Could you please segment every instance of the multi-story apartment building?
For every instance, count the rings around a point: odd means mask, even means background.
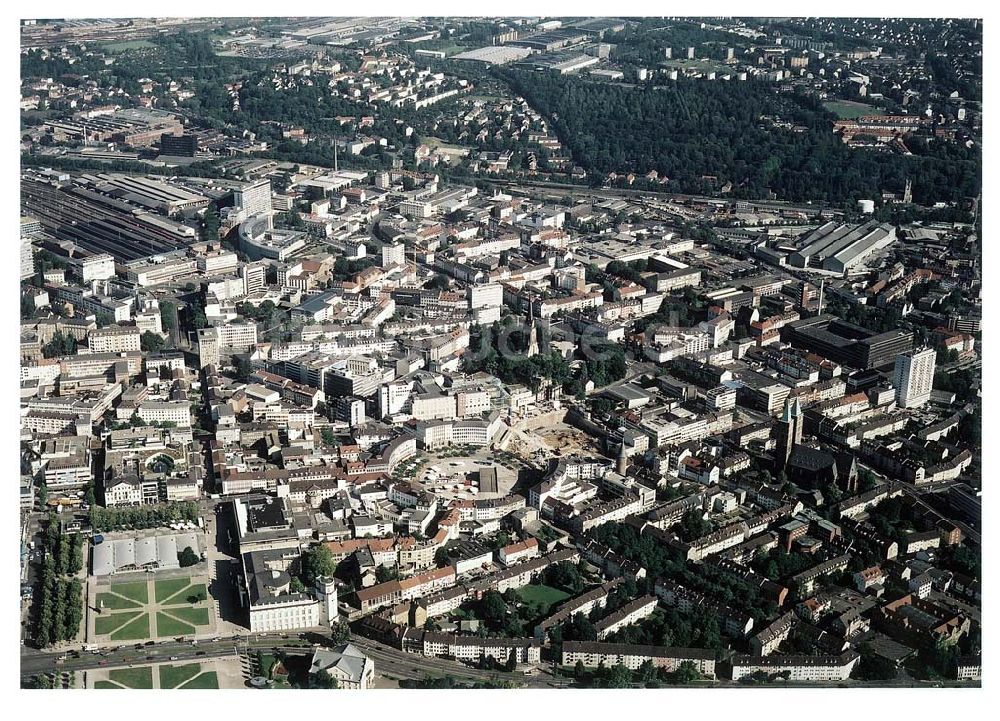
[[[734,656],[732,660],[732,677],[735,682],[759,672],[771,676],[787,674],[790,681],[812,681],[816,682],[835,681],[843,681],[847,679],[860,659],[860,655],[855,651],[851,650],[838,655],[802,656],[798,655],[744,656]]]
[[[93,330],[87,336],[88,345],[92,353],[119,353],[141,350],[141,331],[136,327],[126,327],[111,326]]]
[[[189,427],[191,423],[191,404],[187,401],[145,401],[137,407],[136,414],[144,421],[148,423],[158,423],[171,422],[180,427]]]
[[[410,600],[428,595],[434,591],[453,585],[455,581],[455,571],[451,566],[440,569],[436,569],[419,574],[403,580],[394,580],[357,591],[357,596],[362,612],[366,613],[388,605],[393,605],[404,600]]]
[[[685,662],[693,663],[699,673],[711,679],[715,678],[716,655],[715,650],[591,642],[567,641],[563,643],[561,665],[570,667],[581,661],[585,668],[610,667],[620,664],[633,671],[637,670],[648,659],[655,667],[671,672],[676,671]]]
[[[540,659],[540,645],[535,639],[501,638],[482,638],[474,636],[465,636],[425,631],[421,631],[422,637],[418,647],[422,649],[423,655],[433,657],[449,657],[461,661],[479,663],[485,658],[490,657],[500,664],[507,663],[512,656],[517,663],[538,663]]]
[[[39,450],[40,460],[44,464],[42,475],[44,483],[50,492],[62,492],[81,488],[91,481],[93,476],[89,436],[60,436],[43,442]]]
[[[634,600],[606,617],[599,620],[595,625],[598,640],[603,640],[620,629],[648,617],[656,610],[658,601],[656,596],[647,595]]]

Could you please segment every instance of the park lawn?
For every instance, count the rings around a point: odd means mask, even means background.
[[[211,671],[203,673],[184,684],[181,688],[186,689],[218,689],[219,685],[216,672]]]
[[[872,106],[862,103],[847,101],[832,101],[823,103],[823,107],[827,110],[837,115],[839,119],[854,119],[866,115],[876,114],[878,110]]]
[[[112,584],[110,591],[119,595],[135,601],[140,604],[148,604],[148,599],[147,583],[146,581],[128,583]]]
[[[570,595],[556,588],[544,585],[531,585],[529,584],[517,590],[518,597],[525,603],[536,603],[545,606],[541,613],[546,613],[550,607],[570,597]]]
[[[159,580],[155,581],[155,600],[160,604],[186,588],[190,585],[190,578],[182,578],[180,579],[175,579]]]
[[[188,634],[195,632],[195,627],[169,616],[162,612],[157,612],[156,620],[158,637],[176,636]]]
[[[120,628],[111,634],[110,639],[114,641],[147,639],[150,633],[149,620],[149,613],[142,613],[139,617]]]
[[[200,608],[180,607],[178,608],[172,608],[166,613],[194,626],[204,626],[209,624],[209,612],[207,608]]]
[[[165,665],[159,667],[160,688],[175,688],[197,675],[201,670],[201,665],[198,663],[175,666]]]
[[[95,682],[95,689],[122,689],[123,687],[117,684],[110,681],[104,680],[99,680]]]
[[[128,609],[138,609],[140,605],[138,602],[118,595],[114,593],[99,593],[96,598],[98,608],[103,608],[115,610]]]
[[[259,671],[261,675],[271,680],[271,669],[277,660],[276,656],[268,653],[258,652]]]
[[[205,584],[194,584],[171,596],[167,597],[162,603],[164,605],[178,605],[192,603],[187,599],[192,596],[201,596],[206,600],[208,596]]]
[[[128,688],[139,689],[153,689],[152,676],[152,667],[146,665],[146,667],[123,669],[114,669],[109,672],[109,678]]]
[[[135,619],[137,614],[134,612],[122,612],[98,616],[95,621],[95,632],[99,635],[105,635],[110,633],[122,626],[128,621]]]

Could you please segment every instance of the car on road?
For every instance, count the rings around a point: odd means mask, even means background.
[[[179,657],[175,656],[170,656],[169,659],[171,661],[177,661]]]
[[[103,660],[99,662],[100,667],[101,666],[105,666],[108,665],[109,662],[107,660]]]
[[[148,641],[143,645],[147,646],[150,646],[155,644],[155,642],[151,640],[149,641]]]

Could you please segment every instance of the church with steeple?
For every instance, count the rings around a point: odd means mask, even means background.
[[[777,437],[777,444],[775,454],[775,460],[776,470],[781,471],[786,465],[794,447],[802,443],[804,418],[798,398],[789,398],[785,400],[782,413],[777,423],[776,433]]]

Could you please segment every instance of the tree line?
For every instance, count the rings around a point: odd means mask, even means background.
[[[82,539],[79,534],[64,534],[60,532],[58,519],[50,513],[42,540],[42,555],[40,578],[35,606],[37,613],[34,629],[34,640],[39,648],[59,642],[75,639],[79,632],[83,614],[83,584],[75,575],[83,568]]]
[[[93,505],[90,510],[90,523],[95,533],[126,528],[153,528],[174,522],[185,521],[197,522],[199,515],[197,503],[187,501],[167,504],[117,508],[105,508]]]
[[[648,658],[635,671],[631,671],[621,663],[608,667],[602,663],[595,669],[587,669],[580,660],[573,669],[573,675],[580,687],[588,688],[630,688],[636,686],[648,688],[657,688],[663,685],[686,685],[702,678],[693,661],[683,661],[675,671],[669,671],[664,668],[657,668]]]

